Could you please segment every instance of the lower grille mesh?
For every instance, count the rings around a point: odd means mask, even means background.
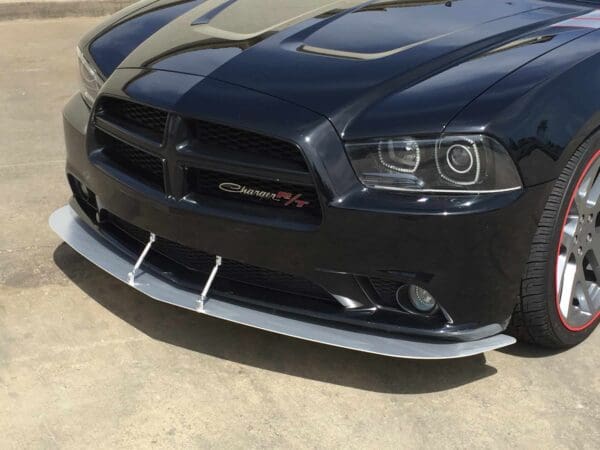
[[[398,282],[381,278],[371,277],[370,280],[372,286],[376,292],[380,300],[379,304],[396,308],[398,305],[396,297],[398,289],[404,285]]]
[[[219,271],[217,279],[222,278],[236,282],[293,294],[336,302],[326,291],[319,286],[303,278],[284,273],[242,263],[234,260],[225,259]],[[158,237],[152,247],[152,251],[158,253],[172,261],[188,269],[205,274],[210,273],[215,261],[215,256],[198,250],[193,249],[163,238]],[[125,233],[139,243],[147,243],[149,233],[113,215],[108,215],[107,221]]]

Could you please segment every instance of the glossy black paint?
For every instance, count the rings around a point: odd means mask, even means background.
[[[108,78],[102,94],[131,99],[184,116],[226,124],[294,142],[302,147],[315,178],[323,209],[323,223],[315,230],[287,229],[260,222],[241,213],[220,211],[198,205],[190,206],[175,196],[167,197],[135,181],[121,177],[89,159],[96,145],[92,131],[86,133],[89,111],[78,96],[64,110],[69,172],[97,193],[105,208],[126,220],[177,242],[244,262],[307,277],[336,294],[371,302],[355,277],[382,276],[422,284],[438,298],[460,329],[506,323],[515,303],[532,236],[552,183],[574,149],[598,126],[600,106],[600,33],[592,26],[574,26],[570,19],[590,13],[592,6],[586,3],[533,0],[494,1],[350,2],[309,12],[284,1],[280,9],[249,17],[242,0],[224,2],[215,10],[200,2],[158,1],[140,5],[99,27],[82,41],[82,48]],[[526,187],[520,192],[490,195],[436,196],[411,195],[365,189],[358,181],[345,154],[343,142],[378,137],[466,132],[487,133],[504,143],[518,167]],[[396,313],[391,320],[416,333],[432,324]],[[380,311],[361,311],[362,320],[377,322]]]
[[[89,50],[94,56],[94,60],[103,74],[111,74],[127,56],[146,39],[177,17],[203,2],[205,0],[196,0],[173,4],[170,8],[157,8],[112,26],[110,32],[99,36],[91,44]]]
[[[531,143],[547,119],[544,109],[514,121],[520,128],[529,123],[528,135],[513,136],[512,115],[503,111],[523,93],[537,86],[545,93],[561,87],[586,102],[586,114],[598,108],[598,102],[584,90],[593,92],[597,85],[595,78],[587,76],[588,84],[573,83],[561,74],[569,65],[595,55],[600,36],[594,28],[565,26],[563,21],[591,12],[589,4],[582,3],[532,0],[486,2],[485,8],[480,0],[465,0],[458,2],[428,2],[415,6],[413,2],[376,2],[366,5],[356,2],[355,8],[327,11],[268,31],[225,36],[191,23],[207,14],[219,15],[237,6],[236,2],[223,3],[223,9],[204,8],[201,1],[175,2],[154,2],[96,31],[82,42],[105,75],[111,75],[116,65],[199,75],[254,89],[304,106],[327,117],[345,140],[352,140],[391,135],[436,135],[442,132],[459,132],[468,127],[495,135],[507,144],[516,160],[527,159],[519,166],[526,185],[533,185],[553,179],[556,175],[553,158],[587,125],[576,117],[559,118],[573,121],[548,156],[531,159]],[[303,45],[367,54],[405,49],[389,56],[366,61],[349,58],[336,58],[300,51]],[[460,115],[467,106],[474,111],[479,97],[486,105],[476,111],[476,122]],[[510,93],[498,95],[487,92],[498,83],[504,85],[513,80]],[[556,77],[553,89],[544,89],[546,77]],[[231,13],[236,24],[245,22]],[[277,21],[265,18],[264,26]],[[541,151],[548,155],[547,141]]]

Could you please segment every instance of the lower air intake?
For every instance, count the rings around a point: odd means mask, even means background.
[[[317,299],[330,301],[332,304],[339,305],[323,288],[304,278],[289,274],[255,266],[224,258],[222,266],[219,270],[217,279],[221,278],[248,285]],[[158,236],[152,247],[152,251],[164,256],[173,262],[190,270],[204,274],[209,274],[215,263],[215,256],[205,252],[191,248]],[[113,215],[107,214],[106,221],[123,232],[130,238],[141,244],[148,242],[149,233]],[[198,276],[197,279],[203,279],[203,276]]]

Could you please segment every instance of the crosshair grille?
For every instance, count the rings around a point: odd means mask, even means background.
[[[314,228],[322,222],[322,209],[314,182],[300,147],[284,140],[226,125],[178,116],[174,113],[113,97],[102,97],[95,112],[96,138],[100,146],[101,162],[107,161],[121,172],[120,180],[126,184],[129,176],[160,190],[170,197],[186,202],[192,207],[203,208],[203,213],[234,215],[240,220],[261,223],[270,222],[273,226],[291,228]],[[226,182],[243,184],[251,190],[277,194],[291,201],[269,201],[267,197],[252,195],[239,195],[219,189],[219,185]],[[167,136],[166,128],[170,116],[173,124],[173,132]]]

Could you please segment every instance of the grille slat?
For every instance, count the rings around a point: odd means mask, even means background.
[[[236,282],[293,294],[315,298],[334,301],[331,296],[322,288],[306,279],[289,274],[255,266],[228,259],[224,259],[218,273],[218,277]],[[152,247],[152,251],[158,253],[172,261],[190,270],[206,274],[210,273],[214,265],[215,256],[199,250],[193,249],[158,236]],[[145,244],[150,236],[148,232],[109,213],[106,220],[141,244]]]

